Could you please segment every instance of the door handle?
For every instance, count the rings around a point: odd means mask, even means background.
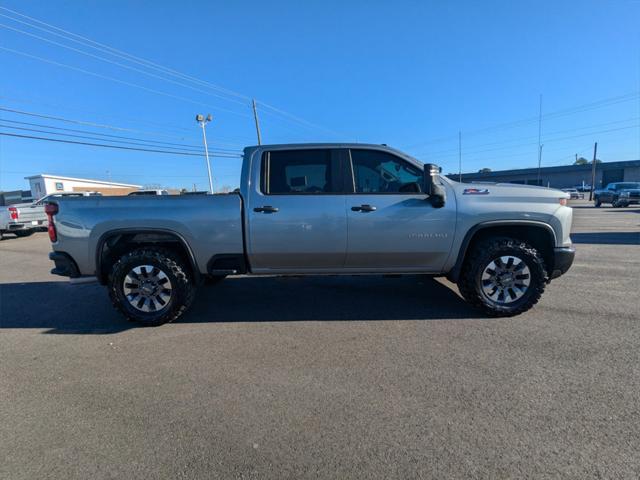
[[[352,211],[354,211],[371,212],[376,210],[377,208],[374,206],[366,204],[363,205],[350,207]]]
[[[275,213],[279,211],[280,210],[276,207],[270,206],[262,206],[264,207],[259,207],[253,208],[254,212],[263,213]]]

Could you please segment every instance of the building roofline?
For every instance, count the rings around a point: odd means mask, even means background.
[[[484,173],[478,172],[470,172],[462,174],[462,178],[469,177],[475,177],[480,176],[489,178],[494,176],[517,175],[537,174],[538,169],[535,167],[531,168],[515,169],[493,171]],[[579,171],[591,171],[592,165],[590,162],[589,164],[579,165],[569,165],[557,166],[541,167],[541,172],[549,173]],[[598,163],[596,168],[608,167],[606,169],[613,168],[640,167],[640,160],[628,160],[626,161],[618,161]],[[450,175],[457,177],[457,173]]]
[[[95,183],[98,184],[115,186],[120,187],[129,187],[138,189],[142,187],[141,185],[130,184],[115,182],[82,178],[60,176],[56,175],[44,174],[40,174],[24,177],[27,181],[28,180],[39,178],[48,178],[58,180],[62,180],[75,181]]]

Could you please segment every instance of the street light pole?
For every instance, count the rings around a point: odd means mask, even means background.
[[[541,187],[541,164],[542,152],[543,144],[539,144],[538,161],[537,180],[537,185]]]
[[[213,195],[213,184],[212,175],[209,156],[206,135],[206,130],[205,128],[206,124],[212,120],[212,115],[209,113],[205,119],[204,115],[198,114],[196,116],[196,120],[200,125],[202,129],[206,161],[208,173],[209,188],[209,192]]]

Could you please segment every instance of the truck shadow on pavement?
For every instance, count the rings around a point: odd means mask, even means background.
[[[246,277],[228,278],[217,285],[202,287],[191,310],[175,323],[240,322],[349,321],[467,319],[482,317],[480,313],[469,306],[451,288],[429,277],[413,275],[391,278],[376,276],[272,277]],[[59,334],[110,334],[141,327],[124,319],[111,305],[105,288],[99,285],[71,285],[66,282],[37,282],[28,283],[0,284],[0,330],[19,328],[45,329],[42,333]]]
[[[571,239],[574,244],[600,244],[623,245],[640,245],[640,231],[634,232],[597,232],[575,233],[571,233]]]

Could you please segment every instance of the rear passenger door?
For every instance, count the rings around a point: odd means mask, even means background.
[[[253,271],[260,273],[275,272],[334,271],[342,268],[346,257],[347,227],[341,161],[336,150],[325,148],[309,148],[305,149],[276,149],[263,152],[260,161],[260,170],[259,184],[251,189],[249,208],[246,213],[249,217],[248,250]]]
[[[368,149],[352,149],[347,152],[345,175],[352,179],[351,193],[346,200],[348,223],[348,246],[345,267],[359,270],[440,272],[450,251],[455,227],[455,197],[451,191],[447,191],[447,202],[443,208],[434,208],[422,191],[423,169],[387,151]]]

